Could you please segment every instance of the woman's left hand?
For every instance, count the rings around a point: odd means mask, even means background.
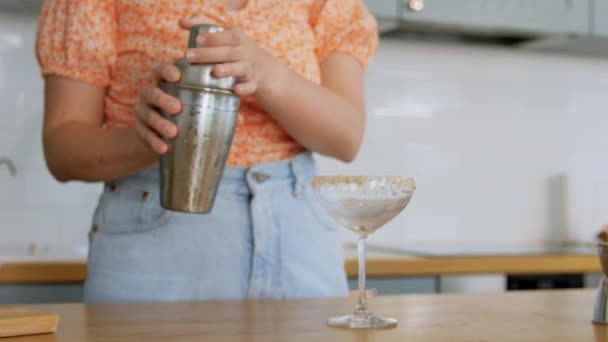
[[[255,95],[257,91],[270,87],[280,74],[282,64],[266,50],[258,46],[254,40],[239,27],[231,27],[222,32],[200,34],[197,38],[198,48],[190,49],[186,52],[186,59],[192,63],[217,63],[213,70],[213,76],[218,77],[237,77],[237,82],[234,88],[235,93],[241,96]],[[202,23],[196,16],[179,21],[181,27],[188,30],[193,26]]]

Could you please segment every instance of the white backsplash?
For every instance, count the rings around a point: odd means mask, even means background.
[[[607,111],[608,64],[606,60],[540,55],[495,48],[453,46],[384,40],[367,76],[368,128],[365,144],[358,160],[350,166],[320,158],[320,168],[323,173],[388,174],[413,176],[417,179],[418,189],[407,211],[370,239],[375,243],[406,244],[437,241],[452,245],[474,243],[516,243],[535,244],[555,240],[591,240],[601,225],[608,224],[608,119]],[[61,184],[54,181],[46,169],[41,148],[42,85],[33,51],[36,17],[5,12],[0,14],[0,155],[15,161],[18,173],[15,179],[0,165],[0,246],[10,244],[52,244],[85,245],[92,211],[101,187],[79,183]],[[344,230],[345,241],[354,241],[354,236]]]
[[[535,54],[507,49],[437,45],[385,40],[368,73],[367,88],[369,122],[366,142],[359,158],[353,165],[346,166],[327,161],[321,165],[324,172],[337,172],[409,175],[417,180],[418,189],[406,211],[370,240],[397,245],[437,241],[447,244],[522,244],[533,245],[562,240],[591,241],[602,224],[608,224],[608,143],[607,128],[608,60]]]
[[[8,157],[13,161],[17,169],[17,177],[11,177],[5,166],[0,166],[0,257],[7,250],[16,246],[47,245],[87,245],[87,232],[91,224],[91,215],[101,188],[99,184],[84,184],[80,183],[60,184],[51,177],[46,168],[42,151],[41,134],[43,114],[43,87],[34,53],[36,18],[31,14],[0,12],[0,157]]]

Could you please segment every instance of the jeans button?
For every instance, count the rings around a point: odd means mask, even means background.
[[[108,184],[108,186],[111,192],[116,192],[118,189],[118,185],[115,183],[112,182]]]

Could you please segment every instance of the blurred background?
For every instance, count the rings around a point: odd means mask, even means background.
[[[366,76],[368,125],[364,146],[356,162],[348,165],[318,157],[321,174],[350,174],[404,175],[416,178],[418,189],[408,209],[369,239],[371,258],[375,251],[396,257],[558,255],[593,256],[596,236],[608,219],[608,20],[608,0],[369,0],[365,2],[378,19],[382,37],[381,44]],[[2,285],[2,266],[11,262],[59,260],[84,263],[87,250],[87,235],[101,185],[77,183],[59,184],[47,173],[40,140],[43,112],[42,82],[33,50],[40,0],[0,0],[0,302],[38,300],[77,300],[80,289],[80,281],[7,281]],[[483,291],[501,291],[523,287],[594,286],[598,282],[592,265],[565,274],[540,272],[525,274],[486,271],[475,274],[385,275],[369,282],[380,293]],[[356,236],[345,229],[342,233],[347,255]]]

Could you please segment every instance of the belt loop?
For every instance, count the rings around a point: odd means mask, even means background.
[[[294,179],[294,187],[293,191],[295,197],[298,198],[302,197],[304,195],[306,187],[306,176],[304,170],[300,168],[301,159],[301,155],[297,155],[290,160],[290,164],[292,171]]]

